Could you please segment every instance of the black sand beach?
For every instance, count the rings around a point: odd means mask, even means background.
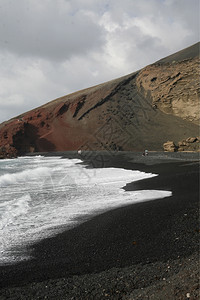
[[[160,175],[153,178],[127,184],[124,190],[156,189],[172,191],[172,197],[158,200],[140,203],[116,209],[102,214],[85,221],[82,225],[36,244],[31,248],[32,260],[14,265],[0,267],[0,299],[198,299],[199,295],[198,283],[199,273],[199,223],[198,219],[199,207],[199,155],[195,153],[164,153],[150,152],[148,157],[142,157],[141,153],[121,152],[116,153],[100,152],[79,154],[72,152],[56,154],[66,157],[82,158],[89,167],[118,167],[154,173]]]

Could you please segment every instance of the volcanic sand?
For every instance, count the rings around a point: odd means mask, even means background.
[[[198,298],[198,272],[199,267],[198,252],[199,225],[198,220],[199,172],[198,153],[162,153],[150,152],[148,157],[142,157],[140,153],[123,152],[113,153],[103,152],[87,153],[79,155],[73,152],[63,153],[65,157],[84,157],[88,167],[120,167],[159,174],[157,177],[127,184],[124,190],[157,189],[172,191],[172,197],[131,205],[113,210],[95,217],[75,228],[48,239],[42,241],[31,248],[33,259],[29,261],[10,266],[0,267],[1,299],[63,299],[185,299],[188,292],[193,300]]]

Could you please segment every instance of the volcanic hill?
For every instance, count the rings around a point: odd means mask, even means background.
[[[158,61],[138,71],[117,79],[61,97],[46,104],[0,124],[0,157],[9,157],[22,155],[28,152],[42,152],[76,150],[80,149],[87,150],[123,150],[142,151],[146,149],[158,151],[163,150],[163,142],[172,141],[176,144],[183,139],[182,146],[192,141],[199,145],[199,93],[199,43]],[[183,146],[180,150],[185,150]]]

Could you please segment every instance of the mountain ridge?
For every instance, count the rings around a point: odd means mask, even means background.
[[[0,124],[0,152],[3,157],[22,155],[28,152],[81,150],[102,150],[111,151],[115,150],[140,151],[146,148],[151,150],[160,151],[164,142],[171,140],[176,143],[186,138],[199,136],[199,85],[198,74],[199,52],[199,43],[197,43],[145,67],[140,70],[116,79],[63,96]]]

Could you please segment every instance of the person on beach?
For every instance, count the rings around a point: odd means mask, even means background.
[[[143,154],[141,155],[144,156],[148,156],[148,150],[144,150]]]

